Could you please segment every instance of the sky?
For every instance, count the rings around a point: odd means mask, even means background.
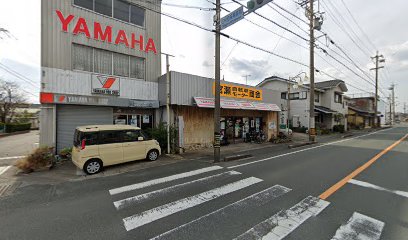
[[[382,100],[386,101],[390,94],[389,86],[394,83],[398,111],[403,111],[403,104],[408,101],[408,80],[408,32],[406,28],[408,21],[408,2],[404,0],[373,0],[369,1],[363,0],[316,0],[315,10],[320,12],[323,19],[322,32],[316,30],[317,45],[327,51],[328,55],[316,48],[315,67],[331,76],[315,73],[316,82],[335,78],[344,80],[348,84],[349,94],[356,96],[374,91],[374,71],[369,70],[376,66],[371,58],[378,51],[385,59],[384,68],[379,70],[380,95]],[[242,20],[222,31],[227,35],[282,56],[295,60],[306,65],[301,65],[223,37],[221,39],[221,75],[226,81],[245,83],[256,85],[266,77],[274,75],[286,78],[292,77],[303,71],[309,75],[309,56],[308,43],[303,39],[308,39],[308,27],[304,9],[297,4],[297,0],[276,0],[256,11],[267,19],[251,13]],[[18,82],[23,89],[28,101],[37,103],[40,83],[40,33],[41,29],[40,14],[40,0],[1,0],[0,27],[10,31],[11,35],[0,34],[0,78]],[[204,31],[196,27],[162,16],[162,52],[169,53],[176,57],[170,58],[170,70],[208,77],[214,77],[214,54],[215,40],[214,33]],[[163,0],[162,11],[208,28],[213,28],[213,19],[214,11],[177,7],[172,5],[195,6],[206,8],[214,8],[210,0]],[[230,11],[240,6],[230,0],[221,0],[223,8]],[[8,72],[4,68],[17,72],[21,75],[17,77]],[[165,73],[165,58],[162,60],[162,73]],[[288,14],[277,6],[279,6],[296,16]],[[228,12],[223,9],[221,15],[225,16]],[[239,0],[245,5],[246,1]],[[292,33],[282,28],[289,29]]]

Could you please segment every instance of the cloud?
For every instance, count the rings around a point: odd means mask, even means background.
[[[229,63],[229,69],[237,74],[242,75],[251,75],[249,79],[258,80],[262,80],[269,75],[267,71],[268,68],[270,68],[268,61],[264,60],[251,60],[232,58]]]
[[[214,67],[214,64],[210,63],[209,61],[205,60],[202,64],[202,66],[207,67],[205,68]]]

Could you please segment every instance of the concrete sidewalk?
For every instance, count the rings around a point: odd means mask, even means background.
[[[213,154],[213,148],[207,148],[203,149],[190,151],[177,155],[162,155],[156,162],[144,161],[136,161],[108,167],[102,172],[98,174],[89,176],[84,174],[82,170],[77,169],[71,162],[67,161],[59,164],[54,168],[50,170],[35,171],[29,174],[22,173],[18,168],[12,167],[0,175],[0,187],[9,186],[9,192],[18,187],[36,184],[56,184],[69,181],[80,181],[114,175],[156,167],[177,163],[183,161],[201,161],[210,163],[214,161]],[[270,152],[278,152],[283,153],[289,150],[288,145],[296,143],[300,143],[308,141],[308,134],[294,133],[292,138],[292,142],[286,143],[275,144],[268,142],[259,144],[255,143],[237,143],[221,147],[221,160],[225,157],[231,157],[239,155],[247,155],[255,157],[260,154],[264,154]],[[356,136],[365,134],[377,130],[373,129],[364,129],[366,130],[351,131],[342,134],[336,133],[317,136],[318,144],[322,144],[342,139],[344,136],[352,134]]]

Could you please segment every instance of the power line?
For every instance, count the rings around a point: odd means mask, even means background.
[[[334,2],[329,2],[330,5],[334,7],[333,8],[339,16],[342,21],[347,25],[349,26],[350,31],[354,36],[362,45],[369,54],[371,54],[372,50],[365,44],[357,33],[356,33],[351,25],[348,21],[346,21],[345,17],[342,17],[346,14],[340,14],[340,10],[339,12],[338,7]],[[376,48],[373,49],[376,50]]]
[[[235,41],[242,44],[253,48],[270,54],[278,57],[292,62],[302,66],[308,67],[308,65],[299,61],[280,55],[273,52],[251,44],[228,35],[221,33],[222,36]],[[182,22],[199,28],[206,31],[210,32],[214,32],[214,30],[204,27],[200,25],[172,15],[154,10],[146,7],[144,6],[140,6],[143,8],[174,19]],[[329,56],[330,56],[337,61],[356,75],[361,77],[361,76],[348,67],[343,63],[333,57],[329,54]],[[235,0],[232,0],[236,3],[241,4]],[[320,71],[316,69],[316,71]],[[327,75],[331,77],[333,76]],[[366,81],[364,78],[362,79]]]
[[[20,79],[24,81],[32,86],[36,88],[38,88],[38,86],[36,86],[32,83],[28,81],[22,77],[15,73],[11,71],[6,68],[5,68],[2,66],[0,66],[0,68],[4,70],[10,74],[18,78],[19,79]]]
[[[334,23],[347,35],[352,42],[356,45],[358,49],[360,49],[363,54],[369,56],[370,56],[370,53],[367,54],[366,50],[363,49],[346,30],[342,25],[338,19],[335,15],[333,15],[331,11],[324,1],[322,1],[322,2],[325,7],[325,9],[330,17],[331,17]],[[331,5],[330,1],[329,2]],[[339,15],[341,15],[340,13]]]
[[[267,7],[268,6],[277,13],[281,16],[288,20],[290,22],[298,28],[303,32],[307,34],[308,36],[308,32],[305,30],[292,20],[286,16],[284,15],[280,12],[274,8],[270,5],[268,3]]]
[[[271,3],[278,7],[279,8],[292,16],[297,19],[301,21],[307,25],[309,25],[309,23],[295,15],[295,14],[292,13],[288,10],[282,7],[273,1],[271,2],[269,3]]]
[[[253,13],[258,16],[266,20],[283,29],[284,29],[294,35],[298,37],[307,42],[309,42],[309,40],[296,33],[289,29],[270,19],[254,11]],[[231,0],[234,2],[247,9],[247,7],[241,3],[236,0]]]
[[[160,4],[172,7],[184,8],[193,9],[201,10],[206,11],[213,11],[216,9],[212,8],[208,8],[196,6],[184,5],[174,4],[161,2],[163,3]]]
[[[341,0],[346,9],[351,17],[354,23],[356,24],[360,31],[361,31],[368,42],[373,48],[373,49],[377,49],[377,48],[374,43],[370,40],[368,36],[358,23],[349,9],[343,0]]]

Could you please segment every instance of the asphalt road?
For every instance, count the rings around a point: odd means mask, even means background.
[[[0,239],[172,239],[262,239],[345,239],[390,239],[403,240],[408,238],[408,145],[406,139],[401,140],[408,132],[408,127],[402,126],[326,144],[314,145],[296,149],[275,151],[271,148],[260,149],[252,159],[216,164],[194,161],[183,161],[179,163],[109,177],[52,185],[32,185],[20,188],[12,195],[0,199]]]
[[[29,154],[34,149],[38,147],[39,139],[39,130],[33,130],[28,133],[9,136],[0,138],[0,166],[3,165],[11,164],[17,159],[13,157],[25,156]]]

